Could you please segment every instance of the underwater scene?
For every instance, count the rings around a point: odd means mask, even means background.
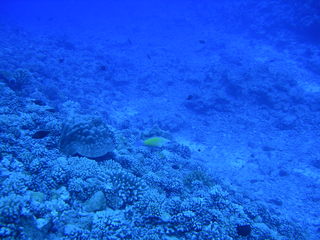
[[[121,239],[148,240],[320,240],[320,0],[183,0],[0,0],[0,240],[117,240]]]

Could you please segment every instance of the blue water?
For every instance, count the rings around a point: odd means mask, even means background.
[[[158,1],[16,0],[1,0],[0,8],[0,239],[8,240],[103,239],[176,240],[180,239],[255,240],[315,240],[320,239],[320,24],[320,2],[313,0],[270,1],[266,0],[193,1]]]

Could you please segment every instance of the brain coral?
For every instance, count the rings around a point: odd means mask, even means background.
[[[109,128],[102,120],[103,119],[97,117],[93,117],[81,116],[68,121],[63,125],[62,131],[60,139],[60,148],[62,152],[69,155],[73,155],[77,153],[83,156],[93,158],[102,156],[109,152],[113,151],[115,147],[115,138],[113,132]]]

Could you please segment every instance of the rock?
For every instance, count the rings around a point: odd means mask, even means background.
[[[292,130],[296,127],[297,123],[297,117],[296,117],[293,115],[288,115],[284,117],[277,121],[276,122],[276,127],[280,130]]]
[[[70,199],[70,195],[67,189],[65,189],[67,188],[63,186],[54,192],[57,194],[58,198],[62,199],[64,201],[68,201]]]
[[[36,220],[36,224],[37,228],[41,230],[42,229],[48,225],[49,224],[49,220],[44,218],[39,218]]]
[[[76,233],[77,233],[82,230],[77,226],[73,224],[67,224],[64,229],[64,234],[69,236],[70,234],[71,236],[74,235]]]
[[[42,203],[45,201],[45,194],[41,192],[37,192],[29,191],[30,196],[31,200],[35,202]]]
[[[92,196],[84,205],[84,210],[88,212],[94,212],[104,210],[106,207],[106,199],[104,194],[102,191],[98,191],[93,195]]]

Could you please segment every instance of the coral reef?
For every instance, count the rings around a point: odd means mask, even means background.
[[[44,239],[48,238],[73,239],[239,239],[250,235],[251,239],[260,239],[264,237],[271,239],[295,239],[304,239],[299,230],[280,218],[270,217],[265,209],[263,214],[259,213],[260,206],[248,208],[239,201],[226,186],[222,186],[197,164],[187,164],[192,156],[188,147],[171,143],[178,148],[168,146],[155,149],[143,145],[144,151],[140,148],[116,152],[112,159],[100,161],[79,156],[69,156],[70,153],[81,152],[80,148],[75,148],[74,145],[79,144],[84,148],[86,144],[97,147],[100,153],[99,145],[95,145],[95,135],[101,142],[105,137],[108,151],[117,149],[112,132],[99,120],[81,121],[63,127],[62,137],[58,135],[59,130],[51,127],[50,136],[35,139],[33,134],[27,134],[22,137],[14,137],[16,148],[22,151],[18,156],[11,150],[4,151],[1,163],[0,234],[1,239]],[[50,113],[34,112],[29,128],[34,128],[33,122],[41,122],[44,113],[50,121],[63,122]],[[40,153],[20,146],[26,141],[37,141]],[[33,103],[29,103],[20,107],[11,115],[16,116],[27,111]],[[51,141],[61,142],[63,151],[59,151],[58,144],[55,149],[47,145]],[[24,121],[16,121],[15,126],[20,129],[27,129]],[[94,138],[90,141],[84,141],[81,136]],[[10,118],[2,120],[3,124],[9,124]],[[6,146],[10,146],[10,142],[6,142]],[[6,90],[3,86],[2,95]]]

